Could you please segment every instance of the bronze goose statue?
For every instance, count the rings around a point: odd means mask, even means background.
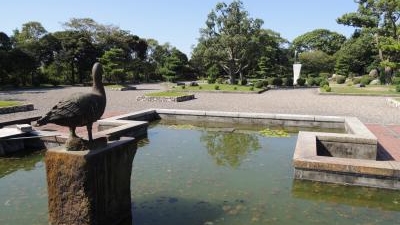
[[[96,121],[103,115],[106,105],[106,96],[104,87],[102,81],[102,75],[103,71],[101,63],[95,63],[92,69],[93,82],[92,91],[88,93],[76,93],[70,96],[70,97],[59,102],[44,116],[37,121],[37,127],[48,123],[52,123],[63,126],[69,127],[70,134],[69,139],[78,138],[75,131],[76,127],[87,126],[88,138],[90,144],[93,140],[92,133],[92,124]]]

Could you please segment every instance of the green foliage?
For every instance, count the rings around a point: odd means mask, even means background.
[[[392,84],[395,85],[400,85],[400,77],[393,77],[392,80]]]
[[[329,81],[325,79],[323,80],[320,82],[319,81],[319,86],[322,87],[326,86],[325,85],[329,86]]]
[[[310,52],[303,52],[299,57],[299,59],[302,64],[302,69],[303,73],[312,73],[316,74],[313,76],[319,76],[319,73],[323,71],[328,71],[330,72],[334,70],[335,62],[335,58],[332,56],[322,51],[314,51]]]
[[[288,137],[290,136],[289,133],[284,130],[271,129],[267,128],[258,132],[263,136],[270,137]]]
[[[209,84],[215,83],[216,79],[220,72],[218,66],[214,64],[209,68],[208,69],[206,74],[207,76],[207,80]]]
[[[396,92],[400,92],[400,85],[396,85]]]
[[[301,52],[311,52],[320,51],[325,53],[329,55],[332,55],[338,51],[346,40],[346,38],[344,35],[324,29],[317,29],[299,36],[294,39],[292,44],[293,48],[298,50]]]
[[[352,80],[353,84],[360,84],[361,82],[361,77],[354,77]]]
[[[300,76],[297,80],[297,84],[300,86],[304,86],[306,82],[306,79],[305,79],[301,77]]]
[[[264,86],[264,82],[262,81],[257,81],[254,85],[255,88],[263,88]]]
[[[337,59],[336,61],[335,70],[337,74],[346,75],[353,73],[361,75],[366,73],[368,66],[376,60],[377,50],[374,46],[374,41],[372,35],[365,34],[359,37],[348,40],[336,54]]]
[[[202,133],[200,140],[203,142],[207,149],[209,155],[213,158],[217,165],[224,166],[229,166],[234,168],[238,168],[241,164],[244,159],[248,158],[251,153],[260,149],[259,141],[256,135],[252,134],[248,134],[229,132],[215,132],[207,131]]]
[[[337,84],[344,84],[346,80],[346,77],[345,76],[337,75],[336,80]]]
[[[362,76],[360,80],[360,84],[367,85],[373,80],[371,79],[373,78],[369,77],[369,75],[366,75]]]
[[[214,88],[214,90],[219,90],[220,88],[220,86],[219,85],[215,85]]]
[[[311,77],[310,77],[306,79],[307,83],[309,86],[313,86],[317,85],[317,80],[315,78]]]
[[[325,85],[321,88],[323,88],[325,92],[331,92],[332,90],[330,86],[329,85]]]
[[[285,86],[293,86],[293,78],[289,77],[287,78],[282,78],[282,84]]]
[[[267,33],[261,31],[262,20],[250,18],[247,11],[244,10],[243,4],[240,0],[235,0],[229,4],[223,3],[217,3],[216,7],[208,15],[205,28],[201,29],[201,34],[200,41],[193,51],[194,60],[197,64],[201,63],[207,65],[217,63],[225,72],[229,76],[231,84],[236,84],[236,79],[242,80],[245,73],[245,69],[251,64],[253,71],[258,71],[257,62],[263,63],[261,70],[262,75],[266,75],[268,65],[266,65],[268,60],[264,58],[265,60],[260,59],[261,56],[257,54],[267,47],[272,47],[271,44],[265,45],[267,41],[273,42],[272,39],[265,40],[260,37],[260,33],[267,35]],[[275,49],[279,47],[278,44],[274,48]],[[201,64],[197,67],[201,68]]]
[[[282,78],[276,77],[272,77],[267,79],[268,80],[268,84],[279,86],[282,86],[283,80],[282,82]]]
[[[223,78],[217,78],[215,82],[215,83],[219,84],[223,84]]]

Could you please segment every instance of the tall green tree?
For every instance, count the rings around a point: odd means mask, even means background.
[[[109,81],[119,83],[124,83],[126,79],[126,75],[127,73],[125,69],[126,67],[126,59],[125,54],[123,50],[118,48],[112,48],[104,53],[102,57],[101,56],[100,61],[103,65],[105,73],[105,78]]]
[[[300,52],[316,51],[320,51],[324,52],[329,55],[332,55],[338,51],[346,40],[345,36],[336,32],[333,32],[326,29],[317,29],[310,32],[305,33],[295,38],[292,43],[292,48]]]
[[[251,50],[256,43],[252,38],[255,35],[260,31],[263,21],[259,19],[253,19],[249,17],[248,12],[244,10],[243,4],[240,0],[235,0],[229,4],[223,3],[218,3],[215,8],[215,9],[210,12],[207,19],[205,28],[201,30],[200,44],[205,46],[205,55],[214,55],[218,63],[230,77],[230,82],[235,84],[238,74],[242,80],[243,78],[243,70],[249,66],[248,56],[252,53]]]
[[[391,76],[394,67],[399,63],[393,60],[398,60],[398,51],[390,51],[391,48],[386,48],[388,42],[398,42],[399,31],[398,31],[400,15],[400,0],[357,0],[358,7],[357,12],[346,13],[337,19],[337,23],[357,28],[357,33],[366,32],[371,33],[374,37],[375,48],[378,49],[378,55],[382,66],[385,67],[386,76]]]

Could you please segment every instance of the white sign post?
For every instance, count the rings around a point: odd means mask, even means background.
[[[300,73],[302,64],[296,63],[294,64],[293,65],[293,85],[297,85],[297,80],[300,76]]]

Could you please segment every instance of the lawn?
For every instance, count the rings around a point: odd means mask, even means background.
[[[400,92],[396,92],[395,90],[395,86],[391,85],[368,85],[365,87],[360,88],[353,85],[351,86],[346,85],[348,84],[334,84],[330,83],[331,91],[330,93],[339,94],[347,94],[368,95],[374,95],[378,96],[393,95],[399,95],[400,97]],[[321,92],[326,92],[321,87]]]
[[[199,84],[199,86],[188,86],[186,85],[183,89],[183,86],[176,86],[175,85],[174,90],[181,91],[220,91],[239,92],[258,92],[264,90],[260,88],[255,88],[251,86],[234,85],[224,84]]]
[[[14,106],[21,105],[21,103],[16,101],[0,101],[0,107],[9,107]]]

